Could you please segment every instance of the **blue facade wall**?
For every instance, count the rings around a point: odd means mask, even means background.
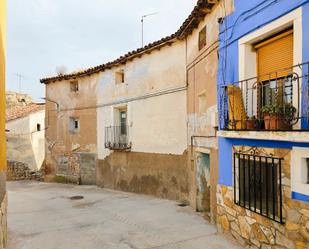
[[[241,80],[238,75],[238,40],[244,36],[266,25],[279,18],[300,7],[302,7],[303,15],[303,62],[309,62],[309,46],[305,46],[309,41],[309,0],[253,0],[247,1],[239,0],[235,0],[235,11],[229,16],[225,20],[220,26],[219,45],[219,61],[217,77],[218,81],[218,106],[220,110],[224,102],[221,97],[223,88],[224,85]],[[308,119],[308,94],[303,94],[304,98],[302,100],[303,119],[301,121],[302,128],[309,128]],[[304,78],[301,93],[308,93],[308,80]],[[219,113],[219,128],[223,128],[223,113]],[[309,70],[305,67],[302,74],[304,74]]]
[[[282,141],[261,140],[251,139],[236,139],[219,137],[218,143],[219,147],[219,178],[218,183],[228,186],[233,186],[232,168],[232,164],[233,164],[232,160],[233,146],[253,146],[271,148],[292,149],[292,147],[309,147],[309,143],[298,143]]]
[[[239,81],[244,79],[239,79],[238,64],[238,40],[244,36],[266,25],[296,9],[302,6],[303,45],[302,58],[303,62],[309,61],[309,0],[252,0],[248,1],[240,0],[235,0],[235,11],[229,16],[225,20],[220,26],[219,45],[219,61],[217,77],[218,81],[217,85],[219,114],[219,129],[223,129],[224,125],[223,112],[221,112],[224,101],[221,97],[222,95],[223,86],[230,83]],[[232,160],[233,146],[251,146],[275,148],[281,148],[292,149],[293,146],[302,147],[309,147],[309,143],[299,143],[276,141],[249,139],[232,139],[220,137],[218,142],[219,150],[219,184],[229,186],[233,186],[232,165]],[[301,120],[301,124],[302,128],[309,128],[307,107],[309,102],[308,97],[308,79],[304,78],[302,84],[302,116],[306,118]],[[293,198],[303,200],[309,201],[309,196],[304,196],[297,193],[292,193]],[[303,67],[303,75],[308,73],[308,69]]]

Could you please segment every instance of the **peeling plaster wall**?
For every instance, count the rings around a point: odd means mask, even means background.
[[[190,187],[187,165],[187,147],[186,120],[187,116],[186,103],[186,73],[185,41],[177,41],[171,45],[141,56],[121,66],[113,68],[102,73],[98,87],[97,102],[99,107],[97,110],[98,146],[97,182],[99,186],[133,192],[154,195],[162,198],[187,200]],[[117,152],[104,148],[104,127],[119,125],[117,121],[117,108],[127,108],[127,123],[129,127],[129,140],[132,144],[131,150],[127,152]],[[115,71],[124,70],[124,83],[115,85]]]
[[[188,149],[190,156],[188,163],[191,172],[189,176],[192,183],[190,195],[190,201],[193,208],[209,210],[209,217],[214,224],[216,221],[216,190],[218,175],[218,147],[216,134],[217,118],[217,86],[218,48],[219,26],[218,19],[230,14],[233,10],[234,6],[234,1],[230,0],[221,1],[217,6],[213,8],[212,12],[206,15],[199,25],[187,39],[187,64],[186,68],[188,80],[187,101],[187,128],[188,134],[187,139]],[[209,155],[210,161],[210,189],[203,198],[207,200],[202,202],[197,194],[201,187],[199,184],[200,179],[197,179],[198,171],[198,166],[197,157],[202,154]],[[199,50],[199,33],[206,25],[206,45],[203,49]],[[191,139],[192,136],[206,136],[204,137],[194,137]]]
[[[61,81],[50,83],[46,85],[46,111],[46,168],[45,170],[47,175],[54,176],[57,172],[57,167],[59,156],[67,156],[70,158],[75,158],[71,155],[76,152],[97,153],[96,138],[96,91],[97,83],[99,78],[97,74],[87,77],[78,79],[79,81],[79,92],[71,92],[70,87],[70,81]],[[69,130],[69,125],[70,117],[78,118],[80,122],[80,127],[79,132],[74,133]],[[48,100],[56,101],[59,105],[60,109],[58,111],[56,104]]]
[[[141,57],[116,68],[108,70],[103,73],[98,86],[98,106],[103,106],[98,108],[98,141],[98,155],[99,159],[104,159],[111,151],[104,149],[104,127],[115,125],[114,108],[126,107],[128,114],[129,136],[132,143],[132,151],[137,152],[172,154],[182,155],[187,146],[186,141],[186,96],[185,87],[186,83],[185,70],[185,45],[184,41],[180,41],[173,44],[154,51],[150,54],[146,54]],[[124,84],[115,84],[115,72],[121,69],[124,70],[125,80]],[[166,90],[172,90],[177,89],[172,93],[166,94]],[[147,96],[153,94],[158,96]]]
[[[7,134],[7,156],[8,160],[10,160],[27,163],[31,170],[39,170],[41,167],[45,157],[45,111],[39,111],[28,116],[10,121],[6,123],[6,127],[9,131]],[[41,131],[37,131],[37,124],[40,124]]]

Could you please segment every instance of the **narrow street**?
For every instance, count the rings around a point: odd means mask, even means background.
[[[112,191],[91,186],[78,186],[29,182],[8,182],[9,200],[9,212],[8,216],[9,234],[9,249],[103,249],[166,249],[170,248],[189,249],[227,249],[240,248],[232,242],[216,232],[216,228],[208,223],[201,217],[196,214],[188,207],[179,207],[177,202],[158,199],[147,196]]]

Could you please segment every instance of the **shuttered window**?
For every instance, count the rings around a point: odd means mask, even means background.
[[[259,80],[263,81],[271,79],[283,77],[290,73],[292,69],[281,71],[280,70],[293,67],[293,30],[290,30],[273,37],[255,45],[255,48],[257,52],[257,69],[260,76]],[[274,73],[276,71],[280,72]]]

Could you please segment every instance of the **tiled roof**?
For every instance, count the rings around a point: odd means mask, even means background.
[[[24,117],[28,116],[28,115],[36,112],[41,111],[45,109],[45,104],[36,104],[34,103],[29,105],[23,106],[17,106],[10,108],[6,109],[6,121],[9,121]]]
[[[191,34],[194,29],[199,25],[200,21],[204,18],[206,14],[210,12],[212,8],[219,0],[198,0],[196,5],[191,13],[187,19],[183,23],[179,29],[173,34],[157,41],[151,43],[143,47],[136,50],[131,51],[124,55],[113,61],[78,72],[70,74],[59,75],[57,76],[46,78],[41,79],[40,82],[46,84],[57,81],[62,80],[66,80],[73,79],[86,76],[106,70],[111,68],[117,65],[126,63],[128,61],[140,56],[144,53],[155,49],[160,48],[166,45],[170,45],[172,43],[177,39],[182,39],[187,36]]]

